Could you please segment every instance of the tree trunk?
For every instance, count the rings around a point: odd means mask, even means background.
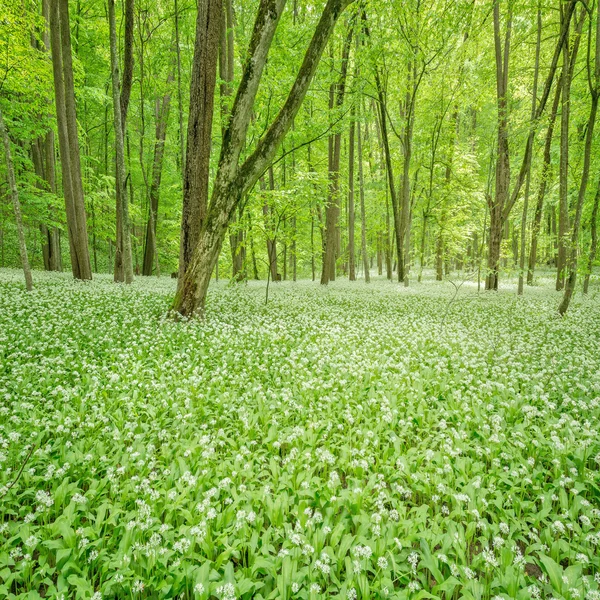
[[[600,2],[597,6],[596,24],[595,55],[593,77],[590,71],[590,66],[588,63],[588,79],[592,99],[585,140],[584,153],[584,160],[572,232],[567,266],[569,270],[562,301],[559,307],[559,314],[564,315],[567,311],[576,286],[578,259],[578,241],[585,197],[589,176],[593,137],[600,94]]]
[[[28,258],[22,219],[18,190],[16,182],[13,163],[11,153],[9,136],[4,123],[2,112],[0,111],[0,135],[2,138],[5,151],[5,157],[7,169],[7,175],[14,211],[19,243],[19,249],[22,267],[23,268],[26,287],[27,291],[33,290],[33,283],[31,270]]]
[[[519,264],[518,295],[523,295],[523,290],[525,263],[526,241],[526,227],[531,175],[531,162],[527,170],[522,218],[521,222]],[[535,120],[536,109],[539,68],[542,22],[541,9],[538,5],[537,18],[537,31],[534,75],[531,116],[531,121]]]
[[[589,290],[589,284],[595,258],[596,258],[598,236],[597,231],[599,206],[600,202],[600,178],[599,180],[595,196],[591,218],[591,242],[583,289],[583,293],[587,294]]]
[[[355,256],[355,218],[354,195],[354,157],[355,135],[355,129],[354,110],[352,111],[349,138],[348,161],[348,253],[349,281],[356,281]],[[360,122],[357,126],[360,128]],[[360,138],[360,130],[358,133]]]
[[[120,255],[120,261],[115,261],[115,281],[119,281],[120,277],[117,271],[117,262],[122,262],[124,281],[128,284],[133,281],[133,270],[131,241],[129,225],[129,204],[126,192],[126,177],[124,143],[124,129],[122,119],[119,68],[114,0],[108,0],[108,12],[110,35],[111,72],[113,104],[113,122],[115,138],[117,205],[117,225],[120,229],[116,253]]]
[[[183,285],[183,278],[190,261],[206,216],[208,199],[210,154],[217,61],[222,18],[222,7],[221,0],[207,0],[199,3],[196,24],[196,35],[190,87],[190,99],[187,136],[187,144],[183,190],[183,201],[179,265],[179,274],[178,289]]]
[[[370,270],[367,252],[366,229],[366,214],[365,205],[364,184],[363,161],[362,139],[361,132],[361,118],[362,111],[359,111],[359,117],[357,125],[357,141],[358,163],[359,187],[361,222],[361,252],[363,260],[363,265],[365,281],[366,283],[370,283]]]
[[[57,123],[62,173],[63,191],[66,211],[72,272],[76,279],[91,279],[92,275],[88,244],[88,239],[81,173],[79,143],[78,139],[72,66],[68,4],[68,0],[51,0],[49,8],[49,16]]]
[[[537,258],[537,250],[538,240],[543,212],[543,207],[546,189],[550,174],[551,153],[553,133],[562,89],[561,78],[557,83],[555,94],[551,110],[545,142],[540,183],[532,227],[531,244],[528,264],[527,281],[527,285],[532,285]]]
[[[328,40],[340,15],[351,0],[328,0],[325,6],[288,97],[272,123],[255,148],[242,165],[238,166],[239,157],[246,140],[247,129],[251,118],[255,98],[271,43],[284,6],[284,0],[261,0],[249,48],[247,61],[233,106],[228,128],[225,134],[210,204],[193,256],[174,301],[174,310],[185,316],[191,316],[203,312],[211,274],[219,254],[230,218],[241,197],[248,192],[271,162],[283,138],[289,129],[302,102]]]
[[[494,30],[496,69],[497,99],[497,152],[495,190],[495,194],[490,203],[490,225],[488,263],[488,274],[486,278],[486,290],[498,290],[498,279],[502,233],[504,223],[503,214],[504,207],[507,203],[509,195],[510,171],[508,136],[507,94],[508,80],[508,68],[510,52],[510,39],[512,23],[512,14],[509,14],[504,41],[504,48],[502,48],[500,25],[499,2],[495,2],[493,10],[494,18]]]
[[[154,153],[152,168],[152,178],[149,193],[149,216],[146,231],[142,275],[151,276],[157,243],[157,231],[158,209],[164,152],[170,106],[170,94],[168,93],[156,102],[156,119]],[[170,74],[166,83],[172,82],[174,77]]]
[[[341,131],[329,136],[329,167],[328,172],[329,178],[328,201],[326,210],[325,243],[321,280],[321,284],[325,285],[330,281],[334,281],[336,276],[336,256],[339,250],[338,245],[338,226],[340,210],[339,189],[339,179],[341,144]],[[352,21],[349,25],[342,52],[340,76],[336,85],[332,84],[330,90],[330,108],[341,109],[344,99],[347,70],[353,32],[353,26]]]

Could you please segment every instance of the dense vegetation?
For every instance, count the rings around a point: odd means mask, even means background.
[[[599,599],[600,489],[600,304],[595,296],[574,305],[567,321],[556,314],[556,293],[549,278],[522,299],[514,294],[516,283],[492,296],[467,283],[459,288],[427,279],[417,292],[379,280],[357,290],[340,281],[325,289],[306,283],[276,285],[266,306],[263,283],[242,288],[221,283],[210,293],[206,321],[174,322],[164,317],[175,287],[171,280],[138,280],[129,288],[116,288],[106,275],[85,286],[60,275],[38,275],[36,290],[24,293],[16,271],[3,271],[0,282],[0,346],[3,350],[0,376],[2,488],[0,550],[0,594],[4,597],[151,598],[564,598]],[[11,489],[6,488],[30,453],[22,475]]]
[[[423,268],[435,268],[439,280],[454,269],[481,270],[487,287],[495,290],[502,270],[532,284],[538,264],[556,267],[556,289],[567,288],[561,311],[566,311],[580,272],[587,291],[596,253],[599,186],[595,131],[600,75],[598,3],[561,0],[358,2],[331,0],[325,4],[278,0],[271,14],[268,1],[207,0],[195,2],[69,0],[8,0],[0,32],[2,62],[0,104],[10,139],[30,263],[54,271],[71,263],[74,276],[86,279],[93,273],[113,272],[116,281],[130,281],[134,274],[179,273],[180,291],[174,307],[185,315],[201,310],[210,275],[236,279],[320,279],[324,284],[340,276],[353,278],[366,267],[409,284],[419,279]],[[16,266],[20,259],[10,194],[0,197],[0,266]]]
[[[3,0],[0,15],[0,599],[281,599],[600,600],[600,316],[597,265],[600,171],[596,120],[600,98],[600,0]]]

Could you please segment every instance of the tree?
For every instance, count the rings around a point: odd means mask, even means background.
[[[8,178],[18,234],[20,255],[27,291],[31,291],[33,287],[32,275],[28,257],[22,220],[18,189],[16,183],[13,163],[11,153],[9,136],[5,126],[1,108],[0,111],[0,135],[3,141]]]
[[[78,279],[91,279],[92,275],[88,244],[87,224],[81,171],[80,152],[77,124],[71,48],[71,38],[68,5],[68,0],[50,0],[49,16],[54,84],[63,190],[67,217],[71,262],[73,276]]]
[[[564,315],[568,310],[575,288],[577,276],[578,241],[585,197],[589,179],[592,145],[600,93],[600,2],[597,2],[595,41],[595,51],[592,71],[591,61],[587,60],[588,82],[591,99],[590,111],[586,129],[583,165],[577,200],[575,216],[572,229],[567,266],[569,270],[562,301],[559,306],[559,314]],[[589,47],[591,47],[591,35],[590,31]],[[592,23],[590,18],[590,28]]]
[[[232,214],[244,196],[253,186],[272,160],[283,138],[289,129],[306,93],[326,44],[341,13],[353,0],[328,0],[324,8],[296,78],[284,104],[266,132],[259,141],[255,149],[240,166],[239,159],[245,142],[254,102],[270,46],[285,4],[285,0],[261,0],[259,5],[246,62],[225,133],[209,208],[190,262],[182,278],[173,306],[174,310],[187,317],[203,311],[209,282]]]
[[[126,191],[126,177],[124,143],[124,125],[122,119],[119,67],[117,44],[115,10],[115,0],[108,0],[108,13],[110,33],[111,74],[113,102],[113,120],[115,136],[117,205],[117,239],[114,280],[121,281],[120,265],[122,262],[122,273],[125,283],[130,284],[133,280],[133,269],[130,230],[128,201]]]
[[[190,95],[185,166],[183,188],[183,203],[180,248],[178,285],[180,291],[207,215],[209,183],[209,167],[217,61],[222,20],[223,16],[221,0],[200,0],[196,22],[196,35],[190,87]]]

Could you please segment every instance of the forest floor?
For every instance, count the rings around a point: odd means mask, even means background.
[[[3,269],[0,278],[0,597],[129,598],[457,598],[473,599],[600,598],[600,301],[595,283],[589,296],[577,295],[565,319],[555,313],[560,297],[548,279],[517,297],[512,282],[498,293],[478,293],[476,284],[467,281],[456,294],[453,284],[428,281],[407,288],[384,281],[335,282],[326,289],[313,282],[273,284],[265,306],[265,282],[212,287],[206,321],[175,322],[165,316],[176,285],[172,279],[138,278],[131,287],[113,285],[109,276],[99,276],[91,283],[74,283],[68,275],[34,273],[35,291],[25,293],[19,272]]]

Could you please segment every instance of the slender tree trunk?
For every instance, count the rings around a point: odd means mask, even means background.
[[[28,258],[22,219],[18,190],[16,183],[13,161],[12,160],[9,136],[4,123],[2,112],[0,111],[0,135],[2,138],[5,151],[5,157],[7,169],[7,176],[14,210],[18,236],[20,257],[25,279],[26,289],[30,292],[33,288],[33,283],[31,270]]]
[[[151,276],[157,242],[157,230],[158,210],[164,153],[170,105],[170,94],[168,93],[156,102],[156,119],[154,153],[152,168],[152,178],[149,193],[149,216],[146,231],[142,275]],[[167,80],[167,85],[175,79],[171,73]]]
[[[578,261],[578,242],[584,203],[589,177],[593,137],[600,94],[600,3],[598,3],[596,16],[595,55],[593,76],[588,77],[592,99],[586,134],[584,152],[584,161],[579,189],[575,215],[571,236],[571,240],[568,257],[568,276],[566,280],[565,289],[562,301],[559,307],[559,314],[564,315],[567,311],[576,285]]]
[[[521,223],[521,229],[519,261],[518,295],[523,295],[525,262],[526,242],[526,228],[531,176],[531,162],[527,170],[522,218]],[[532,123],[535,118],[536,111],[540,53],[541,41],[542,19],[540,6],[538,4],[537,19],[537,31],[534,76],[532,100],[531,119]]]
[[[126,192],[126,175],[123,128],[121,105],[119,66],[119,60],[118,56],[114,0],[108,0],[108,10],[110,38],[111,69],[113,104],[113,121],[115,137],[117,201],[117,213],[120,218],[121,233],[120,237],[121,248],[117,247],[117,253],[121,252],[121,256],[123,267],[124,281],[128,284],[133,281],[133,269],[129,217],[129,204]],[[115,264],[115,281],[119,280]]]
[[[558,231],[558,246],[557,263],[556,290],[562,290],[564,286],[567,252],[567,234],[569,227],[568,173],[569,128],[570,96],[571,79],[570,70],[570,53],[569,40],[568,37],[563,49],[563,71],[561,105],[560,152],[559,185],[559,208]]]
[[[265,193],[265,200],[262,208],[265,227],[265,233],[267,249],[267,255],[269,263],[269,268],[271,281],[278,282],[281,278],[278,273],[277,258],[277,249],[276,234],[270,207],[268,201],[268,197]],[[268,169],[269,185],[270,191],[274,191],[275,187],[274,172],[271,164]],[[263,177],[261,177],[260,184],[262,190],[266,191],[266,185]]]
[[[366,227],[367,227],[366,216],[364,186],[363,159],[363,151],[361,129],[361,118],[362,111],[359,111],[359,117],[357,125],[357,142],[358,164],[359,187],[361,222],[361,252],[363,260],[363,265],[365,281],[366,283],[370,283],[370,271],[367,250]]]
[[[587,295],[589,288],[590,278],[592,271],[594,262],[596,257],[598,237],[597,231],[599,206],[600,202],[600,178],[599,180],[595,196],[591,218],[591,242],[583,288],[583,293]]]
[[[328,202],[326,210],[325,243],[321,280],[321,284],[325,285],[330,281],[334,281],[336,276],[336,256],[338,252],[338,227],[340,211],[339,186],[339,179],[341,144],[341,131],[331,135],[329,139],[329,185]],[[332,84],[330,95],[330,108],[340,109],[344,101],[348,62],[353,32],[353,25],[351,21],[348,28],[342,51],[341,70],[337,84]]]
[[[543,211],[544,200],[548,181],[550,176],[551,153],[553,133],[560,100],[562,86],[560,78],[557,84],[546,135],[541,173],[540,186],[538,191],[537,200],[532,227],[531,244],[528,264],[527,281],[527,285],[532,285],[537,258],[537,254],[538,238],[540,230]]]
[[[349,135],[348,162],[348,251],[349,281],[356,281],[355,256],[355,217],[354,194],[354,161],[355,131],[354,110],[352,111]],[[360,129],[360,122],[358,126]]]
[[[185,179],[185,145],[183,121],[183,112],[181,64],[180,40],[179,35],[179,17],[178,0],[174,0],[174,6],[175,38],[175,42],[177,69],[177,85],[178,107],[178,135],[180,150],[180,163],[182,175],[182,186]]]

